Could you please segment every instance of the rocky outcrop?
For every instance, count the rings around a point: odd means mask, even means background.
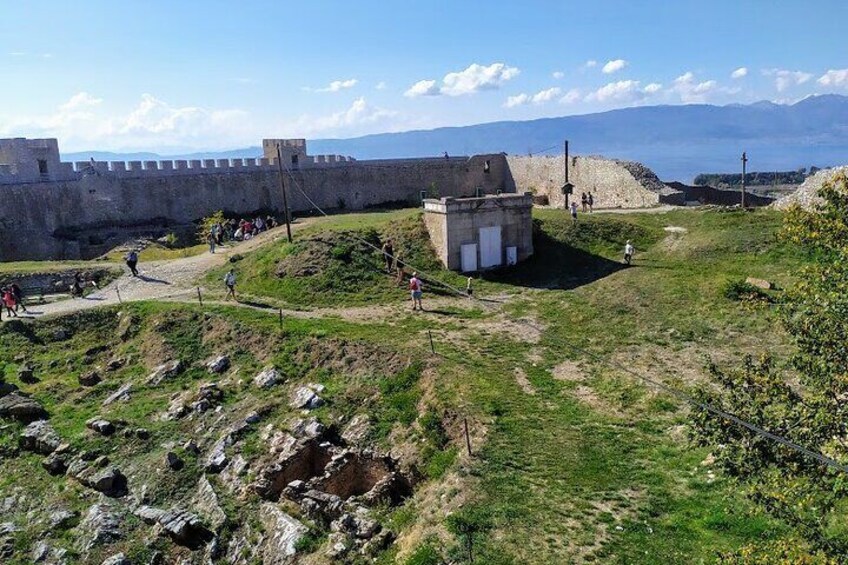
[[[268,535],[262,546],[262,562],[267,565],[283,565],[295,562],[296,544],[309,531],[302,523],[284,512],[274,504],[265,502],[260,505],[259,516]]]
[[[93,431],[94,431],[103,436],[112,436],[115,432],[115,426],[110,421],[100,418],[94,418],[86,421],[86,427]]]
[[[229,357],[225,355],[221,355],[209,361],[206,365],[208,372],[215,374],[220,374],[225,372],[230,366],[230,361]]]
[[[267,389],[271,388],[279,383],[281,383],[285,380],[281,373],[272,367],[264,370],[255,376],[253,380],[255,386],[261,389]]]
[[[121,401],[125,402],[130,399],[130,393],[132,389],[132,383],[126,383],[117,390],[112,394],[107,397],[102,404],[103,406],[107,406],[117,401]]]
[[[116,506],[103,502],[92,505],[89,509],[80,525],[80,529],[84,532],[83,551],[88,552],[96,546],[113,543],[123,538],[124,534],[121,524],[123,520]]]
[[[806,179],[800,187],[793,193],[780,199],[773,204],[774,207],[783,210],[787,209],[796,204],[802,208],[807,210],[811,210],[822,203],[822,199],[818,196],[818,192],[825,183],[831,180],[838,174],[848,174],[848,166],[840,166],[838,167],[821,170]]]
[[[324,401],[318,394],[324,391],[323,385],[311,383],[307,385],[299,387],[293,392],[290,403],[291,408],[312,410],[318,408],[324,404]]]
[[[21,449],[41,454],[48,455],[54,452],[61,445],[61,439],[50,424],[45,420],[39,420],[29,424],[21,433],[19,437],[19,445]]]
[[[148,377],[146,381],[148,385],[153,386],[159,385],[164,380],[172,379],[181,373],[185,367],[181,360],[174,360],[158,366]]]
[[[28,423],[37,420],[46,419],[48,415],[45,409],[36,401],[18,392],[12,392],[0,398],[0,417],[12,418],[24,423]]]
[[[198,483],[197,489],[192,501],[192,508],[209,523],[213,530],[217,531],[226,521],[227,517],[220,505],[218,497],[209,481],[204,474]]]
[[[85,486],[112,498],[120,498],[128,494],[128,485],[126,476],[116,467],[110,466],[107,458],[101,457],[89,463],[81,457],[72,461],[68,467],[68,474]]]
[[[180,508],[176,508],[160,514],[158,522],[162,527],[165,533],[177,544],[193,549],[197,549],[208,543],[214,538],[214,534],[205,527],[201,519],[194,514],[186,510]]]

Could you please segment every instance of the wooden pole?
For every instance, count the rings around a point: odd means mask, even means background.
[[[116,286],[116,291],[119,302],[119,304],[122,304],[122,299],[120,293],[119,287]]]
[[[741,206],[744,210],[746,206],[745,200],[746,184],[746,167],[748,159],[747,158],[746,152],[743,152],[741,160],[742,162],[742,171],[741,194]]]
[[[467,452],[470,457],[472,454],[470,438],[468,426],[467,418],[464,418],[464,430],[466,442]]]
[[[201,291],[200,287],[197,287],[197,295],[199,302],[200,306],[202,307],[203,305]]]
[[[436,353],[435,350],[434,343],[431,331],[429,330],[428,329],[428,334],[431,347],[431,351],[434,355]]]
[[[283,328],[283,311],[281,307],[279,310],[279,325],[281,331]]]
[[[278,142],[276,146],[278,159],[278,166],[280,186],[282,194],[284,210],[284,215],[286,226],[288,243],[292,243],[289,208],[287,201],[287,193],[285,187],[282,164],[281,147]]]

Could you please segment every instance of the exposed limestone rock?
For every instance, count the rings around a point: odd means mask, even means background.
[[[51,425],[45,420],[37,420],[27,425],[21,433],[19,437],[19,445],[21,449],[41,454],[48,455],[57,449],[61,443],[61,440]]]
[[[73,526],[79,515],[77,512],[64,509],[60,509],[52,512],[49,517],[49,523],[51,528],[63,530]]]
[[[226,515],[221,507],[217,496],[212,486],[204,474],[199,481],[197,490],[192,501],[192,506],[197,512],[201,516],[210,524],[213,530],[217,531],[226,521]]]
[[[366,414],[358,414],[351,419],[341,436],[348,444],[355,445],[361,445],[366,439],[370,431],[370,417]]]
[[[211,373],[216,374],[220,374],[226,371],[230,366],[230,361],[229,356],[223,355],[215,358],[208,362],[206,365],[207,370]]]
[[[47,542],[43,541],[39,541],[33,549],[31,554],[32,562],[39,563],[45,561],[49,555],[51,547]]]
[[[128,401],[130,398],[130,392],[132,388],[132,383],[125,383],[116,391],[104,400],[103,406],[109,405],[117,401]]]
[[[315,409],[323,405],[324,401],[318,394],[318,392],[323,392],[323,386],[319,385],[309,384],[310,385],[300,387],[295,390],[291,399],[290,406],[297,409],[306,409],[310,410]]]
[[[54,452],[47,456],[42,462],[42,466],[50,475],[57,476],[63,475],[66,473],[68,466],[68,455]]]
[[[199,517],[181,508],[175,508],[162,514],[158,521],[165,531],[172,539],[177,544],[194,549],[201,547],[213,539],[214,534],[205,527]]]
[[[309,531],[304,525],[281,510],[274,504],[265,502],[261,504],[259,514],[268,536],[263,545],[263,563],[270,565],[282,565],[294,562],[295,549],[297,542]]]
[[[81,386],[91,387],[96,385],[101,382],[101,377],[97,371],[90,371],[90,372],[83,374],[78,377],[78,381]]]
[[[223,392],[219,387],[217,383],[204,383],[200,385],[197,393],[193,393],[175,394],[172,398],[167,411],[164,417],[167,420],[173,420],[182,418],[186,416],[191,412],[198,413],[202,413],[207,411],[220,403],[223,398]]]
[[[218,473],[225,468],[229,461],[225,449],[228,445],[228,438],[223,438],[214,444],[212,449],[207,457],[205,465],[206,471],[213,473]]]
[[[101,502],[91,506],[87,512],[85,517],[79,526],[85,534],[86,539],[83,544],[83,549],[87,552],[96,546],[112,543],[123,538],[124,536],[121,526],[121,518],[116,508],[110,504]]]
[[[160,518],[164,515],[166,511],[145,505],[141,505],[134,510],[133,514],[139,518],[148,525],[152,525],[158,522]]]
[[[326,431],[326,427],[313,417],[312,419],[306,420],[301,419],[296,421],[292,426],[291,430],[293,435],[299,437],[303,437],[311,439],[318,438],[324,435]]]
[[[126,557],[124,553],[119,553],[109,557],[103,561],[101,565],[132,565],[132,562]]]
[[[37,420],[46,419],[48,415],[46,411],[38,402],[18,392],[11,392],[0,399],[0,416],[12,418],[22,422],[27,423]]]
[[[147,384],[152,386],[159,385],[164,380],[171,379],[175,377],[183,371],[185,367],[181,360],[173,360],[157,367],[147,378]]]
[[[279,383],[284,382],[284,378],[281,373],[272,367],[264,370],[254,377],[253,382],[258,388],[267,389],[272,387]]]
[[[818,193],[822,186],[838,174],[843,173],[848,174],[848,166],[841,166],[833,168],[821,170],[806,179],[796,191],[776,201],[773,205],[776,208],[783,210],[787,209],[795,204],[800,205],[803,209],[810,210],[814,209],[823,202]]]
[[[245,487],[244,478],[247,472],[249,466],[249,462],[239,454],[236,454],[232,461],[220,474],[220,479],[227,487],[230,492],[242,491]]]
[[[111,436],[115,431],[115,426],[109,421],[104,419],[98,418],[94,418],[86,421],[86,427],[104,436]]]
[[[772,286],[770,282],[766,280],[753,277],[747,277],[745,281],[746,283],[761,289],[766,290],[771,290]]]
[[[104,465],[104,459],[97,460],[92,464],[88,466],[82,458],[71,462],[67,472],[82,484],[107,496],[113,498],[119,498],[124,496],[128,493],[127,480],[120,470],[114,467],[110,467],[98,470],[101,466],[108,465],[108,459]]]

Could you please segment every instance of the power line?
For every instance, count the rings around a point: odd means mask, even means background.
[[[726,411],[704,402],[699,401],[687,393],[676,388],[641,374],[623,364],[613,362],[584,348],[569,344],[572,349],[598,362],[621,371],[667,393],[684,402],[708,412],[770,440],[781,444],[818,461],[827,466],[848,473],[848,467],[816,451],[812,450],[742,419]],[[453,286],[438,279],[408,263],[404,264],[425,275],[427,279],[440,285],[467,299],[478,302],[485,308],[490,305],[476,296],[468,294]],[[286,169],[299,192],[324,216],[329,217],[328,213],[315,203],[302,188],[287,167]],[[528,321],[519,319],[515,321],[543,334],[544,329]],[[354,238],[384,255],[383,250],[364,239],[352,234]]]

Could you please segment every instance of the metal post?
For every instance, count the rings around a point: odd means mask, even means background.
[[[200,287],[197,287],[197,294],[200,306],[202,307],[203,305]]]
[[[428,334],[432,353],[435,354],[435,350],[434,345],[432,334],[430,330],[428,330]]]
[[[283,328],[283,311],[281,307],[279,310],[279,322],[280,330],[284,329]]]
[[[278,142],[276,146],[277,151],[278,161],[279,178],[283,201],[288,243],[292,243],[292,237],[291,233],[289,209],[287,201],[287,195],[284,181],[282,165],[281,148],[280,144]]]
[[[569,157],[568,142],[566,139],[564,142],[564,168],[565,184],[567,187],[569,180],[569,162],[568,164]],[[565,208],[568,209],[569,205],[569,196],[567,192],[565,195]]]
[[[746,167],[748,159],[747,158],[746,152],[743,152],[741,160],[742,162],[742,171],[741,194],[741,206],[744,210],[746,206],[745,201],[746,177]]]
[[[470,438],[468,426],[467,418],[464,418],[464,429],[466,442],[467,450],[468,455],[471,456],[472,454]]]

